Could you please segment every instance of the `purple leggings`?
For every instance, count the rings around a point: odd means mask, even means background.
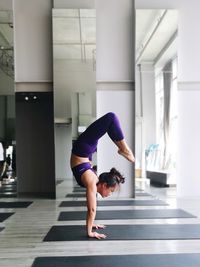
[[[100,139],[106,132],[112,140],[113,141],[119,141],[123,139],[124,139],[124,137],[119,121],[117,117],[114,113],[110,112],[109,112],[95,121],[80,135],[73,145],[72,152],[74,154],[81,157],[85,157],[90,159],[91,161],[92,155],[96,150],[98,142],[99,138]]]
[[[89,158],[90,161],[92,159],[92,155],[96,150],[98,142],[99,139],[106,133],[108,134],[110,138],[114,141],[119,141],[125,138],[124,137],[124,136],[121,129],[119,121],[117,117],[114,113],[110,112],[109,112],[91,124],[78,138],[73,145],[72,152],[75,155],[88,158]],[[84,186],[81,181],[81,177],[84,172],[89,169],[95,172],[91,166],[90,162],[86,162],[78,165],[72,168],[72,171],[75,178],[77,182],[80,186]]]

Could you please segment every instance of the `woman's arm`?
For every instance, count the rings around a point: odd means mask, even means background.
[[[97,191],[96,182],[93,180],[92,182],[88,184],[86,193],[87,203],[87,220],[86,218],[87,235],[90,237],[94,237],[98,239],[105,238],[107,237],[103,234],[101,234],[92,231],[94,224],[94,222],[96,214],[96,210],[97,202],[96,197]]]
[[[87,232],[88,236],[90,236],[92,232],[92,229],[94,222],[96,214],[96,193],[97,193],[95,181],[93,181],[88,184],[86,193],[87,207],[87,217],[86,222]]]
[[[103,234],[100,234],[96,232],[93,232],[92,230],[95,225],[94,224],[96,213],[97,199],[96,201],[97,187],[98,178],[97,176],[93,171],[89,170],[86,170],[82,175],[81,179],[83,183],[86,188],[86,193],[87,209],[86,228],[87,234],[89,237],[93,237],[98,239],[105,238],[107,237]]]

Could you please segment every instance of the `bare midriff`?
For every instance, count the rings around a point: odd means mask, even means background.
[[[71,155],[71,161],[70,159],[71,168],[75,167],[76,166],[82,164],[80,163],[90,162],[89,158],[84,157],[80,157],[76,155],[72,154]]]

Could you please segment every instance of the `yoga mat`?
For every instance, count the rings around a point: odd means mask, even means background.
[[[85,192],[86,190],[86,188],[80,187],[75,187],[73,190],[73,192]]]
[[[151,194],[144,192],[136,192],[135,195],[138,196],[153,196]]]
[[[188,254],[157,254],[125,255],[112,255],[84,256],[54,257],[39,257],[34,260],[32,267],[81,267],[114,267],[170,267],[200,267],[200,254],[194,253],[190,253],[192,254],[186,253]]]
[[[11,187],[6,187],[2,186],[4,187],[0,187],[0,191],[1,193],[8,192],[16,192],[17,188],[16,190],[16,186],[15,188]]]
[[[86,197],[86,193],[85,192],[81,192],[77,193],[79,192],[75,192],[73,193],[67,194],[66,197],[77,197],[75,198],[82,197]],[[136,191],[135,195],[138,196],[153,196],[151,194],[143,192],[139,192],[137,193]]]
[[[148,219],[177,218],[196,218],[193,215],[181,209],[150,209],[146,210],[109,210],[97,211],[96,216],[96,220],[104,220],[123,219]],[[66,212],[61,212],[58,219],[60,221],[85,220],[86,216],[86,211],[68,211]]]
[[[80,197],[86,197],[86,193],[85,192],[82,192],[78,193],[71,193],[66,195],[66,197],[77,197],[75,198]]]
[[[23,202],[25,201],[21,202],[23,201],[17,201],[13,202],[14,201],[10,202],[0,202],[0,208],[26,208],[31,204],[34,202],[27,201]]]
[[[85,197],[85,192],[79,191],[80,192],[76,192],[69,194],[67,194],[66,197]],[[144,197],[149,196],[147,197],[152,196],[151,194],[143,192],[136,192],[135,195],[137,196]]]
[[[15,213],[4,212],[0,212],[0,222],[2,222]]]
[[[82,187],[74,187],[73,192],[85,192],[86,188]],[[143,189],[137,189],[136,187],[135,192],[138,193],[145,193]]]
[[[4,228],[5,227],[0,227],[0,233]]]
[[[135,200],[107,200],[97,201],[97,205],[100,206],[157,206],[164,206],[168,205],[168,204],[160,200],[137,200],[133,199]],[[86,201],[76,200],[78,201],[64,201],[60,203],[59,207],[71,207],[86,206]]]
[[[200,224],[161,224],[153,225],[151,224],[147,225],[108,225],[105,229],[101,229],[95,230],[100,233],[104,233],[108,237],[103,240],[169,240],[196,239],[200,239]],[[43,240],[44,241],[77,241],[98,240],[96,239],[87,237],[86,233],[86,229],[85,225],[59,225],[51,227],[51,228]]]
[[[4,198],[10,198],[17,197],[17,192],[0,192],[0,199],[1,197]]]
[[[144,190],[136,187],[135,190],[137,192],[144,192]]]
[[[15,184],[3,184],[1,188],[15,188],[16,190],[17,186],[16,184]]]

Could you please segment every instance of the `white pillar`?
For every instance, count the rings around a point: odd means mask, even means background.
[[[134,1],[130,0],[117,1],[115,0],[96,0],[97,30],[97,66],[96,70],[97,84],[97,118],[110,111],[116,113],[120,120],[127,141],[132,149],[134,150],[134,133],[135,129],[134,112],[134,55],[135,51],[134,46]],[[98,173],[109,171],[110,167],[115,167],[126,176],[126,183],[121,187],[120,196],[131,197],[134,195],[134,164],[132,164],[122,157],[118,155],[117,148],[111,140],[105,136],[99,143],[97,154],[97,163]]]

